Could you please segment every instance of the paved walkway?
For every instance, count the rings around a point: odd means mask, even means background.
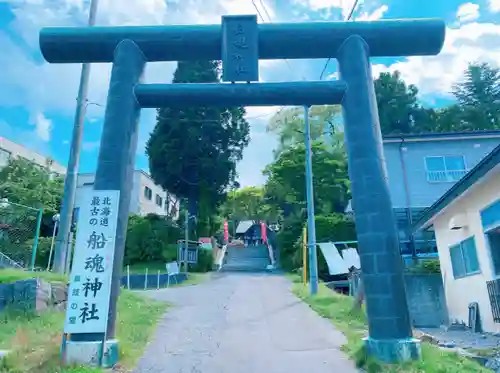
[[[323,373],[331,372],[354,373],[358,371],[339,349],[345,342],[345,337],[326,320],[317,315],[289,291],[290,283],[283,277],[265,274],[220,274],[221,277],[200,285],[147,292],[148,296],[174,303],[176,307],[169,310],[159,325],[155,338],[148,346],[134,373],[302,373],[306,372]]]

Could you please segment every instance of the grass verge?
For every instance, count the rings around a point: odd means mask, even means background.
[[[10,269],[0,269],[0,284],[29,279],[35,278],[39,278],[43,279],[47,281],[56,282],[66,282],[68,278],[64,275],[44,271],[36,272],[20,270]]]
[[[357,366],[362,368],[369,373],[472,373],[492,373],[477,363],[454,353],[445,351],[427,343],[422,343],[422,360],[414,361],[401,364],[384,364],[366,356],[363,347],[362,338],[367,335],[367,325],[366,316],[363,311],[352,312],[353,298],[332,291],[320,283],[318,294],[310,297],[308,287],[303,285],[299,278],[292,278],[293,283],[292,292],[309,305],[315,312],[331,321],[346,337],[348,342],[342,349],[356,362]]]
[[[136,263],[129,266],[130,274],[145,274],[147,269],[148,274],[155,275],[159,270],[162,274],[166,272],[166,263],[162,262],[154,261],[155,262],[150,262]],[[123,269],[123,275],[127,275],[127,265]]]
[[[101,370],[82,367],[63,367],[60,363],[60,346],[64,320],[64,312],[48,312],[38,315],[23,313],[0,313],[0,349],[7,349],[12,351],[7,358],[0,363],[0,373],[94,373],[101,372]],[[168,304],[141,297],[127,290],[122,290],[118,306],[117,337],[120,342],[120,364],[117,368],[118,371],[126,371],[134,366],[155,329],[157,322],[167,309]]]

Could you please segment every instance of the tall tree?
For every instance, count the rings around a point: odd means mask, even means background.
[[[479,130],[500,129],[500,69],[493,67],[486,63],[469,64],[465,71],[463,80],[455,84],[452,92],[460,106],[461,111],[459,111],[462,127],[468,130]]]
[[[315,199],[315,206],[318,213],[343,212],[348,202],[349,185],[345,155],[333,152],[321,141],[315,141],[312,146],[313,166],[313,183]],[[305,145],[297,144],[283,151],[275,162],[267,166],[264,173],[268,178],[265,186],[267,194],[272,197],[272,202],[291,213],[297,213],[304,209],[306,200],[304,164],[305,166]]]
[[[382,73],[374,82],[375,91],[378,109],[381,130],[383,135],[396,134],[406,134],[419,132],[423,132],[422,126],[432,126],[434,114],[432,109],[425,109],[419,104],[417,99],[418,89],[414,84],[407,85],[401,77],[399,71],[391,73],[387,72]]]
[[[179,197],[188,199],[190,214],[195,216],[203,210],[203,215],[214,213],[225,197],[225,192],[236,178],[236,163],[242,159],[242,154],[249,141],[249,123],[244,119],[245,111],[242,107],[219,108],[206,106],[185,108],[172,106],[158,109],[156,126],[150,137],[146,148],[151,174],[154,180],[168,191]],[[219,64],[215,61],[179,62],[174,75],[173,83],[219,83]]]
[[[279,142],[278,147],[275,151],[276,158],[288,147],[297,144],[304,143],[304,110],[301,106],[279,110],[271,119],[267,127],[268,131],[278,135]],[[311,136],[313,140],[323,139],[333,146],[343,146],[343,138],[340,114],[340,106],[336,105],[319,105],[317,106],[312,106],[309,113],[310,118]]]

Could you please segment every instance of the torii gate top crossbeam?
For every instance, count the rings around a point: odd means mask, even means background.
[[[296,59],[335,58],[339,48],[349,36],[358,35],[364,39],[368,45],[371,57],[411,56],[437,55],[444,44],[445,26],[444,21],[433,19],[416,19],[414,20],[388,20],[368,22],[330,22],[258,24],[258,45],[260,59]],[[181,61],[205,59],[210,60],[221,60],[222,25],[175,25],[143,27],[135,26],[113,27],[77,27],[43,28],[40,34],[40,46],[44,58],[50,63],[83,63],[112,62],[116,46],[124,39],[129,39],[135,42],[144,54],[147,61]]]

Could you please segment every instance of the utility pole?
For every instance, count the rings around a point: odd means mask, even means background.
[[[83,127],[85,118],[87,103],[88,87],[91,65],[85,62],[82,66],[74,123],[70,153],[64,187],[64,192],[58,232],[56,242],[54,258],[54,272],[60,273],[64,273],[66,265],[66,258],[69,254],[69,242],[76,191],[76,187],[83,132]],[[89,28],[94,25],[97,11],[98,0],[91,0],[88,24]]]
[[[309,261],[309,280],[310,294],[313,295],[318,292],[318,272],[317,263],[316,240],[315,223],[314,200],[313,182],[312,163],[312,150],[310,129],[309,116],[309,106],[304,106],[305,138],[305,146],[306,168],[305,172],[306,180],[307,208],[308,241]]]

